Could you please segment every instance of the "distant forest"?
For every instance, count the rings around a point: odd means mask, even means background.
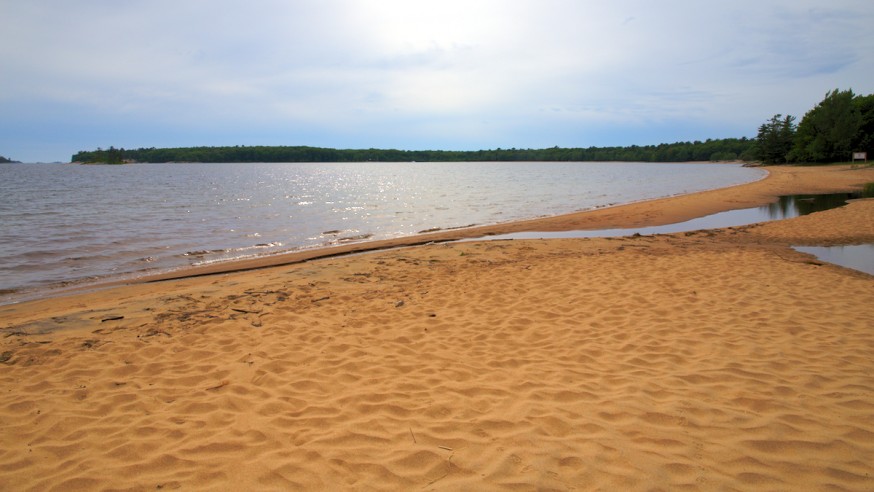
[[[337,149],[301,146],[245,146],[124,149],[120,148],[98,149],[94,151],[80,151],[72,156],[72,162],[99,163],[148,162],[154,163],[177,162],[231,163],[248,162],[365,162],[369,161],[402,162],[417,161],[421,162],[506,161],[612,161],[659,162],[716,161],[750,159],[755,140],[745,138],[735,138],[644,146],[612,147],[525,149],[502,149],[470,151],[372,149]]]
[[[481,161],[614,161],[659,162],[716,161],[736,160],[758,161],[764,164],[849,162],[855,152],[866,152],[874,159],[874,95],[855,95],[852,90],[836,90],[828,92],[820,103],[805,114],[799,124],[795,124],[796,116],[777,114],[760,126],[756,138],[731,138],[644,146],[528,149],[503,149],[468,151],[369,149],[336,149],[301,146],[255,146],[122,149],[113,147],[91,151],[80,151],[72,156],[72,162],[118,164],[128,162],[206,162],[355,162],[378,161],[394,162]]]
[[[3,156],[0,156],[0,163],[19,163],[19,161],[12,160]]]

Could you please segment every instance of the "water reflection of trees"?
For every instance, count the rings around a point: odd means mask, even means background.
[[[840,207],[846,204],[847,200],[862,197],[863,193],[837,193],[835,194],[807,195],[794,195],[780,196],[777,202],[759,208],[764,212],[766,212],[771,220],[790,218]]]

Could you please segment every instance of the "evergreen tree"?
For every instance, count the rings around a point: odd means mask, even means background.
[[[854,99],[854,103],[860,114],[861,122],[859,130],[853,144],[853,151],[867,151],[869,156],[874,156],[874,93],[866,96],[858,96]]]
[[[793,147],[793,141],[795,136],[796,130],[794,123],[795,117],[788,114],[785,118],[780,114],[776,114],[770,120],[759,127],[757,138],[756,154],[759,160],[766,164],[777,164],[787,162],[789,154]]]

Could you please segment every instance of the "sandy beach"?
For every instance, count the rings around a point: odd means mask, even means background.
[[[768,179],[740,186],[558,217],[452,231],[208,267],[72,295],[0,307],[0,490],[873,490],[874,474],[874,277],[796,252],[789,245],[874,244],[874,199],[857,200],[844,207],[788,220],[707,231],[622,238],[444,242],[453,239],[528,230],[546,231],[662,225],[722,211],[763,205],[784,194],[849,191],[874,180],[874,168],[826,167],[771,167]],[[369,253],[316,258],[369,249]]]

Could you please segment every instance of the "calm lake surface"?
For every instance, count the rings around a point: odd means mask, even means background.
[[[21,293],[54,286],[163,271],[205,263],[359,241],[409,236],[430,229],[489,224],[565,213],[734,185],[762,178],[764,170],[727,164],[523,162],[466,163],[154,164],[136,164],[117,166],[52,165],[2,165],[0,174],[0,302],[12,302]]]

